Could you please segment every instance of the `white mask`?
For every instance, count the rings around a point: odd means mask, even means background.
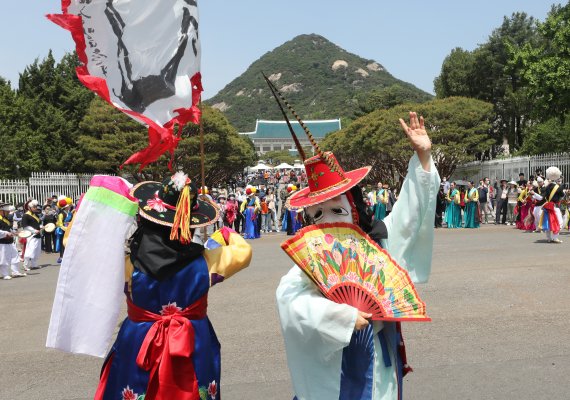
[[[305,211],[311,220],[316,224],[339,222],[354,223],[352,216],[351,207],[346,195],[343,194],[323,203],[307,207]]]

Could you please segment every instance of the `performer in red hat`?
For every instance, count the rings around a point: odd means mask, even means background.
[[[287,232],[287,235],[294,235],[302,226],[303,212],[302,208],[298,208],[291,206],[290,201],[291,197],[297,193],[298,187],[294,184],[288,184],[286,188],[287,196],[285,203],[285,207],[286,209],[284,217],[283,216],[282,230]]]
[[[281,325],[285,341],[289,367],[296,398],[302,400],[338,399],[355,400],[402,399],[402,377],[412,369],[407,365],[400,324],[395,322],[367,321],[372,316],[346,304],[339,304],[325,298],[311,279],[295,265],[281,280],[276,294]],[[409,124],[399,121],[415,152],[409,164],[408,173],[401,189],[399,198],[390,214],[383,220],[372,221],[367,212],[361,189],[357,186],[368,174],[370,166],[345,172],[332,153],[322,151],[302,122],[275,87],[267,81],[281,107],[278,95],[287,105],[305,130],[318,155],[304,160],[309,186],[290,197],[290,207],[304,207],[307,220],[312,223],[344,222],[357,225],[386,250],[407,271],[414,282],[427,282],[431,266],[435,208],[440,179],[431,157],[431,143],[424,126],[424,120],[411,111]],[[303,159],[302,149],[298,146]]]
[[[244,218],[244,223],[243,236],[247,239],[256,239],[260,238],[260,231],[258,223],[259,214],[261,209],[259,198],[256,196],[257,190],[255,187],[248,185],[245,190],[246,198],[242,203],[240,207],[240,211]]]

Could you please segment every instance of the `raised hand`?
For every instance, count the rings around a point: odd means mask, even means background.
[[[424,119],[423,116],[418,117],[416,112],[410,112],[410,122],[409,127],[403,119],[399,119],[400,125],[406,134],[412,145],[412,146],[417,153],[423,168],[427,171],[430,171],[430,159],[432,144],[430,139],[425,129]]]

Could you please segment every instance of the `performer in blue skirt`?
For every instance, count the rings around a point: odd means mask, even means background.
[[[474,184],[471,180],[468,185],[467,191],[465,197],[464,228],[480,228],[479,200],[479,196],[477,188],[474,187]]]
[[[460,199],[460,193],[456,186],[454,182],[450,183],[450,189],[446,198],[448,204],[446,208],[445,215],[445,221],[447,225],[447,228],[461,228],[462,226],[461,214]]]
[[[260,237],[260,232],[258,228],[257,218],[258,218],[260,210],[260,203],[258,198],[255,194],[256,190],[253,186],[248,186],[245,191],[247,198],[243,202],[241,206],[240,211],[244,216],[245,223],[244,234],[244,238],[249,239],[256,239]]]

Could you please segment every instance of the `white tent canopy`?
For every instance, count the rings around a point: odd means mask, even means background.
[[[261,162],[256,165],[257,166],[251,167],[250,166],[250,170],[254,171],[263,170],[267,170],[272,169],[272,167],[265,164]]]
[[[274,169],[292,169],[293,167],[293,166],[289,164],[284,162],[274,167]]]

